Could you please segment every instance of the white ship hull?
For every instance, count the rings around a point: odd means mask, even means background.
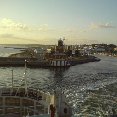
[[[25,88],[1,88],[0,91],[0,117],[51,117],[51,112],[50,105],[52,105],[56,108],[55,115],[54,117],[70,117],[72,116],[68,113],[70,112],[71,113],[70,107],[71,106],[67,105],[64,95],[59,92],[54,93],[56,94],[51,95],[48,93],[44,93],[44,92],[32,89],[29,89],[25,90]],[[64,113],[64,110],[67,109],[67,113]]]

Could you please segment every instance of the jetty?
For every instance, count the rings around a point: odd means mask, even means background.
[[[91,62],[95,62],[100,61],[100,59],[96,57],[92,56],[85,58],[79,58],[81,59],[77,58],[73,58],[69,59],[70,66],[65,66],[59,65],[61,66],[55,66],[57,65],[53,66],[52,65],[51,66],[52,62],[53,61],[55,62],[55,60],[53,60],[49,61],[51,60],[41,60],[41,61],[36,58],[14,58],[4,57],[0,57],[0,66],[3,67],[24,67],[24,66],[26,62],[27,67],[32,67],[36,68],[36,67],[40,68],[40,67],[44,68],[49,67],[47,68],[52,67],[68,67],[80,64]],[[56,58],[56,60],[56,62],[58,60]]]
[[[67,46],[67,48],[64,43],[64,39],[59,39],[58,41],[58,45],[57,45],[45,50],[44,48],[26,48],[23,52],[14,54],[12,54],[8,57],[0,57],[0,66],[7,66],[11,67],[16,66],[16,67],[20,66],[24,66],[25,62],[28,68],[29,67],[60,67],[68,67],[73,66],[78,64],[82,64],[84,63],[100,61],[100,59],[96,57],[91,55],[87,55],[86,53],[82,54],[81,54],[79,49],[78,48],[72,48],[71,46]]]
[[[49,62],[47,61],[40,61],[36,58],[16,58],[12,57],[14,58],[6,57],[0,57],[0,66],[14,67],[24,67],[24,66],[26,62],[27,68],[28,66],[32,67],[30,66],[37,67],[37,66],[40,67],[44,67],[49,66]]]

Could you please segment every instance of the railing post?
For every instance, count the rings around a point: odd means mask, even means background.
[[[20,96],[20,116],[22,117],[22,98]]]
[[[36,110],[36,101],[34,101],[34,115],[36,115],[36,112],[35,114]]]
[[[3,115],[5,115],[5,101],[6,99],[5,98],[7,97],[3,97]]]

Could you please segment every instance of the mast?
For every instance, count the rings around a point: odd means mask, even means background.
[[[13,74],[13,69],[11,70],[12,72],[12,91],[14,87],[14,84],[13,79],[14,81]]]
[[[25,60],[25,70],[24,74],[25,82],[25,94],[27,94],[27,80],[26,73],[27,65],[26,64],[27,60]]]

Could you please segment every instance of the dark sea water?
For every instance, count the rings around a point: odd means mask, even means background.
[[[69,103],[72,106],[74,115],[76,117],[106,117],[106,115],[111,115],[112,113],[112,108],[114,108],[116,112],[117,110],[117,58],[104,56],[97,56],[102,59],[101,60],[100,62],[92,62],[84,64],[73,66],[67,69],[49,69],[35,68],[37,69],[31,68],[27,68],[26,76],[28,81],[28,87],[32,87],[38,89],[40,89],[46,92],[51,92],[58,87],[61,87],[66,96]],[[14,84],[16,86],[21,86],[24,82],[24,71],[25,71],[24,67],[0,67],[0,87],[9,86],[11,86],[12,73],[11,71],[13,68]],[[7,50],[6,50],[2,48],[4,50],[4,54],[8,54]]]

